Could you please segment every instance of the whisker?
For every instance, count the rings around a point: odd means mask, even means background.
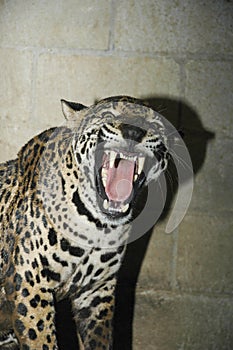
[[[172,190],[174,187],[174,181],[178,182],[178,178],[177,175],[173,174],[169,171],[169,170],[168,168],[166,172],[166,177],[169,184]]]
[[[172,150],[170,150],[170,154],[174,156],[173,158],[177,160],[183,167],[188,169],[192,172],[193,171],[191,166],[183,159],[176,154],[177,153]]]
[[[163,192],[161,182],[159,177],[158,182],[158,184],[160,189],[163,201],[163,203],[165,203],[165,199],[164,194]]]

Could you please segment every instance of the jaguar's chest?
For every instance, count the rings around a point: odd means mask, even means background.
[[[35,229],[34,234],[29,235],[27,230],[20,234],[14,254],[14,261],[26,275],[31,274],[34,276],[34,280],[43,281],[51,288],[59,290],[59,294],[63,295],[73,293],[74,290],[90,287],[99,281],[103,281],[108,279],[118,271],[121,263],[124,252],[124,246],[114,246],[111,248],[106,248],[102,246],[96,247],[86,244],[79,240],[73,241],[59,232],[55,231],[51,225],[45,229],[42,224],[40,229],[39,225],[35,225]],[[98,232],[93,233],[98,235]]]
[[[86,248],[82,257],[78,259],[72,255],[64,256],[62,251],[60,251],[60,256],[59,260],[68,262],[67,266],[65,266],[57,272],[60,276],[60,282],[57,286],[56,291],[58,298],[62,298],[67,295],[70,296],[75,293],[82,294],[87,291],[97,288],[100,283],[104,283],[114,278],[118,270],[119,270],[124,253],[125,248],[122,246],[114,249]],[[54,271],[57,270],[52,262]],[[59,257],[59,252],[57,252],[57,257]]]

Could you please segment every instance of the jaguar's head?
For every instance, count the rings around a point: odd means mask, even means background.
[[[63,112],[71,128],[75,130],[72,148],[76,163],[79,183],[78,190],[79,197],[86,209],[95,217],[99,218],[103,222],[128,222],[132,214],[132,208],[143,186],[147,185],[152,180],[157,180],[159,176],[166,168],[168,156],[168,147],[165,127],[158,113],[147,107],[139,100],[123,97],[114,97],[102,100],[90,108],[78,104],[62,101]]]

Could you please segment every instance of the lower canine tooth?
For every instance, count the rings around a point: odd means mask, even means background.
[[[128,210],[129,206],[129,204],[125,204],[122,208],[121,206],[121,211],[124,212],[126,212]]]
[[[103,203],[104,210],[105,208],[107,210],[109,207],[109,203],[107,199],[105,199]]]

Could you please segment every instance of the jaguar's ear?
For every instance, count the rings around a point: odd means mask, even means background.
[[[64,115],[67,120],[69,120],[79,111],[83,109],[87,108],[87,107],[81,104],[64,100],[64,99],[61,100],[62,110]]]

